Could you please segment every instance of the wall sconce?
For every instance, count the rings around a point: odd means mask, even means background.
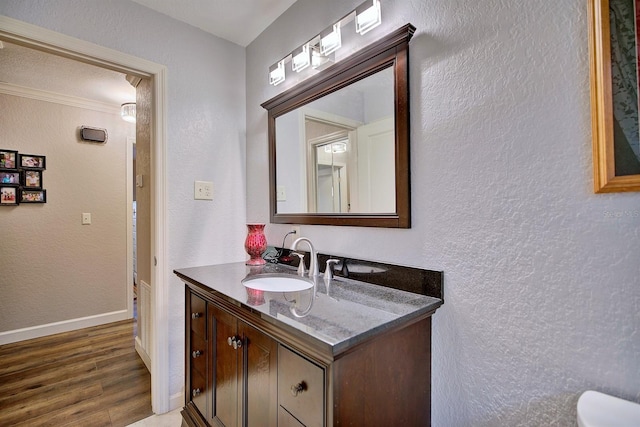
[[[309,43],[307,43],[299,48],[295,50],[292,54],[292,70],[298,72],[299,72],[307,68],[311,63],[311,58],[309,46]]]
[[[366,34],[367,32],[381,24],[381,10],[379,0],[373,0],[373,5],[366,8],[366,4],[359,6],[356,10],[356,32],[362,35]]]
[[[131,123],[135,123],[136,121],[136,104],[134,103],[125,103],[121,105],[121,118],[126,121]]]
[[[328,65],[332,59],[328,57],[342,46],[341,28],[348,23],[355,19],[356,32],[363,35],[381,24],[381,6],[379,0],[368,0],[343,18],[313,38],[302,46],[297,48],[291,53],[269,68],[269,83],[275,86],[285,81],[285,64],[291,61],[291,67],[293,71],[299,72],[305,69],[310,65],[315,69],[321,69]]]
[[[275,86],[279,84],[285,80],[285,60],[281,60],[270,68],[269,77],[269,83]]]

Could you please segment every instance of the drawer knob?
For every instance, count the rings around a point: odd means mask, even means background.
[[[192,318],[193,319],[197,319],[201,317],[202,315],[202,314],[198,312],[194,312],[194,314],[193,312],[191,316]]]
[[[238,338],[235,336],[231,337],[228,337],[227,341],[229,346],[231,346],[235,349],[241,348],[242,344],[242,341]]]
[[[194,359],[201,356],[203,354],[202,351],[198,350],[192,352],[192,356]]]
[[[299,383],[291,386],[291,392],[294,397],[301,393],[307,389],[307,386],[305,382],[303,381]]]
[[[192,390],[192,396],[195,397],[196,397],[201,394],[201,392],[200,388],[195,388],[197,389]]]

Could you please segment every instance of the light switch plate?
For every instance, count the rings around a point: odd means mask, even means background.
[[[82,225],[90,225],[91,223],[91,213],[82,213]]]
[[[194,190],[194,200],[213,200],[213,183],[204,181],[195,181]]]
[[[280,185],[276,187],[277,193],[277,201],[286,201],[286,191],[285,186]]]

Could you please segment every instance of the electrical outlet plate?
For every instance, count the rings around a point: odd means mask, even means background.
[[[213,183],[204,181],[195,181],[194,188],[194,200],[213,200]]]
[[[292,226],[290,231],[294,231],[296,233],[293,235],[294,239],[301,237],[300,226]]]

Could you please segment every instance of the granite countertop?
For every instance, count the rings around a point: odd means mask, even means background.
[[[344,278],[335,278],[327,287],[321,274],[316,280],[317,288],[315,299],[312,290],[295,292],[265,292],[248,289],[243,285],[242,280],[248,277],[262,274],[296,274],[296,269],[282,264],[268,264],[257,267],[247,266],[243,263],[226,264],[178,269],[174,271],[181,279],[196,285],[204,286],[212,293],[244,308],[277,325],[287,325],[311,339],[335,356],[355,345],[378,334],[419,317],[432,314],[442,303],[441,299]],[[294,303],[297,307],[296,315],[289,309]],[[308,313],[300,318],[300,313]],[[311,309],[307,308],[312,301]]]

